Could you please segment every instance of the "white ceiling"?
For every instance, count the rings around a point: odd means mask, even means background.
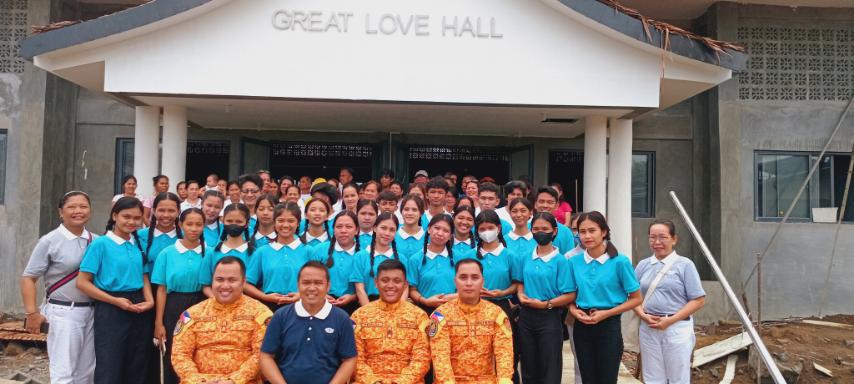
[[[625,109],[595,109],[520,106],[508,107],[435,104],[343,102],[255,99],[229,99],[155,96],[131,96],[147,105],[181,105],[188,108],[188,119],[202,127],[220,129],[295,130],[337,132],[385,132],[431,134],[482,135],[486,136],[574,138],[582,134],[584,129],[583,120],[573,124],[559,123],[542,123],[544,118],[579,118],[593,114],[614,117],[624,116],[632,111]]]
[[[618,0],[619,2],[628,7],[637,9],[646,16],[660,20],[689,20],[701,16],[706,10],[710,6],[720,1],[718,0]],[[804,7],[854,7],[854,0],[729,0],[732,2],[746,4],[753,4],[787,6]]]

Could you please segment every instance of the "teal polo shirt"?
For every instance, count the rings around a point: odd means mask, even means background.
[[[336,242],[330,255],[329,250],[329,243],[325,243],[325,246],[320,246],[314,247],[310,259],[318,261],[327,264],[328,259],[331,257],[333,261],[333,266],[329,268],[330,278],[330,285],[329,294],[336,297],[354,293],[354,285],[350,280],[350,276],[352,275],[355,261],[356,248],[355,244],[349,249],[345,250]]]
[[[523,236],[518,235],[513,232],[510,232],[504,235],[507,246],[517,260],[523,257],[529,257],[536,247],[536,243],[533,239],[533,234],[530,232]]]
[[[165,286],[168,293],[174,292],[187,293],[198,292],[202,290],[202,286],[199,282],[199,272],[204,257],[201,244],[194,249],[188,249],[179,241],[173,245],[166,247],[160,254],[155,262],[153,271],[151,277],[151,282],[155,284]],[[210,257],[210,248],[205,248],[205,253]]]
[[[248,244],[245,243],[235,249],[229,248],[223,244],[219,251],[212,249],[210,256],[204,258],[199,271],[199,283],[204,286],[210,286],[212,281],[212,277],[216,263],[225,256],[233,256],[243,261],[248,269],[250,256],[248,253]]]
[[[209,225],[207,224],[204,226],[203,235],[205,241],[206,247],[215,247],[219,243],[222,232],[222,225],[218,219],[215,223]]]
[[[395,255],[391,246],[386,252],[374,254],[374,259],[373,266],[371,269],[370,254],[370,249],[365,249],[361,250],[354,255],[354,262],[352,272],[350,276],[350,282],[355,283],[364,283],[365,290],[368,295],[379,295],[378,290],[374,282],[379,264],[388,259],[396,258],[406,265],[406,259]],[[373,276],[370,275],[373,270]]]
[[[106,235],[94,239],[83,256],[80,266],[80,271],[92,274],[94,285],[102,290],[110,292],[127,292],[136,291],[143,288],[144,284],[143,276],[149,271],[143,263],[143,257],[142,253],[132,237],[128,240],[122,239],[109,230]]]
[[[156,259],[162,250],[169,246],[174,244],[178,240],[177,233],[175,229],[167,233],[161,232],[155,228],[149,228],[151,227],[141,229],[137,232],[143,251],[147,251],[148,265],[148,270],[152,270]],[[150,249],[148,247],[148,240],[149,232],[153,230],[154,231]]]
[[[407,279],[410,285],[416,288],[423,297],[428,298],[440,294],[449,294],[457,292],[454,282],[455,274],[455,267],[452,265],[450,255],[445,248],[441,253],[437,254],[428,250],[426,253],[419,252],[409,258],[407,268]]]
[[[524,284],[524,293],[531,298],[543,301],[551,300],[564,294],[577,291],[575,279],[571,272],[568,260],[556,249],[545,255],[537,255],[535,248],[530,254],[517,257],[519,267],[515,271],[516,275],[514,279]]]
[[[470,252],[474,252],[476,243],[473,237],[471,237],[465,241],[460,241],[456,239],[453,240],[453,245],[452,249],[456,259],[459,259],[455,256],[459,255],[463,255]]]
[[[427,236],[426,232],[423,228],[419,230],[419,232],[413,235],[409,234],[401,227],[397,232],[394,240],[399,254],[402,258],[407,259],[418,253],[423,252],[425,236]]]
[[[258,250],[251,259],[247,271],[247,281],[256,286],[261,283],[260,289],[265,293],[274,293],[285,294],[298,292],[297,282],[298,278],[298,273],[304,264],[310,260],[310,247],[306,246],[298,239],[294,239],[294,241],[287,245],[276,242],[271,243]]]
[[[586,251],[568,258],[573,275],[578,286],[578,294],[576,298],[576,305],[583,309],[610,309],[623,303],[628,299],[628,294],[639,290],[640,286],[629,258],[621,254],[612,258],[605,254],[596,259],[591,258]]]
[[[259,232],[254,235],[255,248],[260,250],[264,246],[276,241],[277,237],[277,233],[274,231],[269,234],[265,236]]]
[[[561,223],[557,223],[557,235],[553,241],[553,245],[559,249],[561,253],[566,253],[575,247],[575,240],[572,231],[567,227]],[[512,223],[502,220],[502,233],[506,238],[515,227]],[[531,223],[529,223],[529,230],[531,227]]]
[[[360,230],[360,233],[358,237],[359,244],[360,246],[360,250],[367,249],[369,248],[373,239],[373,233],[371,232],[365,233],[367,232],[361,232]]]
[[[482,259],[478,259],[483,266],[484,286],[487,290],[504,290],[510,287],[512,283],[513,270],[516,268],[516,256],[507,248],[500,244],[495,250],[488,252],[481,250]],[[455,252],[455,259],[459,260],[465,258],[477,259],[477,251],[473,250],[463,254],[458,258]],[[509,298],[509,295],[493,299],[500,299]]]
[[[317,237],[315,237],[310,234],[306,232],[304,233],[305,245],[310,247],[314,247],[323,244],[327,244],[328,246],[329,240],[329,234],[326,232]]]

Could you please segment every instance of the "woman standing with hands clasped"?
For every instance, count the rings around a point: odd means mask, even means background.
[[[77,281],[77,288],[97,302],[95,306],[94,323],[96,365],[94,379],[96,384],[131,383],[143,384],[144,380],[153,333],[153,311],[154,301],[148,277],[147,262],[136,231],[142,225],[143,205],[137,198],[122,197],[112,207],[106,235],[95,239],[88,248],[82,260]]]
[[[695,342],[692,315],[704,306],[705,295],[698,272],[692,261],[677,254],[673,249],[678,241],[674,223],[668,220],[656,220],[649,226],[649,243],[654,255],[640,261],[634,272],[640,283],[644,299],[642,304],[633,309],[642,321],[640,326],[639,337],[644,382],[652,384],[661,383],[679,384],[690,383],[691,357]]]
[[[597,211],[581,213],[578,219],[579,237],[586,251],[568,259],[578,289],[575,303],[570,305],[570,311],[577,320],[573,326],[573,339],[583,382],[587,384],[606,383],[611,384],[616,383],[623,350],[623,342],[620,317],[622,313],[632,309],[641,303],[640,287],[632,268],[631,259],[619,253],[610,240],[610,229],[603,215]]]
[[[20,284],[26,315],[26,329],[36,335],[44,322],[50,323],[50,331],[47,337],[50,375],[52,382],[73,383],[91,383],[95,366],[93,319],[93,304],[90,298],[76,287],[76,280],[81,259],[95,236],[85,228],[91,213],[90,199],[83,191],[72,191],[65,194],[59,201],[59,214],[62,224],[39,240],[22,275]],[[44,278],[46,301],[40,311],[37,306],[36,291],[38,278]]]

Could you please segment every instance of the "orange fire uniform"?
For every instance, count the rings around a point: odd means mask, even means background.
[[[430,359],[429,342],[425,332],[429,324],[427,315],[419,308],[404,300],[394,304],[389,304],[381,300],[377,300],[355,311],[352,316],[355,327],[355,334],[357,354],[357,363],[354,383],[361,384],[387,383],[404,384],[418,384],[424,382],[424,376],[429,369]]]
[[[269,320],[273,313],[263,304],[247,296],[242,296],[236,303],[224,305],[211,298],[189,308],[181,317],[176,327],[172,353],[173,366],[182,383],[200,383],[218,378],[232,380],[237,384],[258,382],[260,349]]]
[[[513,364],[513,352],[512,333],[509,320],[501,308],[484,300],[473,306],[465,305],[457,299],[444,304],[436,309],[430,317],[431,323],[429,330],[432,360],[437,384],[461,383],[474,384],[512,384]]]

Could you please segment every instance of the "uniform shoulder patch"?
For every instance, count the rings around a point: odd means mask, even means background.
[[[427,328],[427,333],[428,337],[435,337],[438,332],[440,327],[440,323],[434,320],[431,320],[430,324]]]
[[[189,311],[184,311],[179,318],[179,319],[174,330],[173,335],[177,335],[187,328],[188,328],[192,321],[192,318]]]

